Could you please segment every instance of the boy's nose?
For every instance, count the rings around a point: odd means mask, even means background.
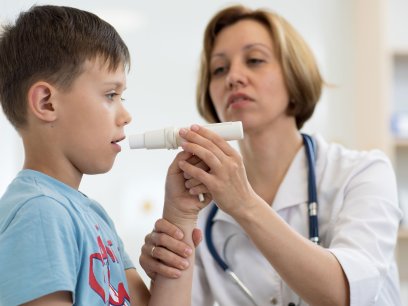
[[[122,126],[129,124],[131,122],[132,118],[130,114],[124,106],[122,104],[120,114],[118,117],[118,123],[121,127]]]

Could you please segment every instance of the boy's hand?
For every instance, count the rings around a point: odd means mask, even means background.
[[[177,278],[181,275],[181,271],[188,267],[188,262],[186,258],[191,255],[192,251],[189,245],[181,241],[183,238],[183,232],[176,226],[164,219],[158,219],[155,224],[155,228],[153,232],[145,236],[145,244],[142,246],[141,253],[139,260],[141,266],[149,277],[154,281],[156,274],[171,278]],[[195,248],[201,242],[202,238],[201,230],[197,229],[194,229],[192,237]]]
[[[190,153],[182,151],[183,152],[178,153],[168,170],[165,188],[165,196],[164,215],[166,219],[177,225],[184,224],[184,221],[196,220],[199,211],[210,202],[211,198],[208,196],[204,202],[200,202],[197,195],[192,195],[189,191],[190,186],[186,186],[186,180],[191,182],[191,178],[185,177],[185,173],[180,168],[180,163],[188,163],[196,166],[205,171],[206,165],[199,159]],[[203,194],[208,191],[204,185],[196,181]]]

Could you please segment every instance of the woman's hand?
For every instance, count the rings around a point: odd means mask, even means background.
[[[246,207],[256,195],[249,183],[246,174],[245,168],[241,157],[238,152],[234,149],[221,137],[215,133],[203,127],[194,124],[189,130],[185,129],[180,129],[180,134],[184,140],[182,147],[185,151],[197,157],[207,165],[209,169],[203,169],[192,164],[185,160],[179,160],[179,168],[184,171],[184,175],[187,180],[185,185],[189,190],[190,193],[196,195],[209,192],[219,207],[223,210],[232,215],[246,208]]]
[[[141,254],[139,260],[141,266],[149,277],[154,280],[157,274],[171,278],[177,278],[181,276],[181,271],[187,268],[189,264],[186,259],[192,254],[192,250],[190,246],[182,241],[184,234],[180,229],[171,223],[164,219],[160,219],[156,221],[154,230],[145,237],[145,243],[141,249]],[[194,229],[192,237],[195,246],[196,248],[202,239],[202,232],[198,229]]]

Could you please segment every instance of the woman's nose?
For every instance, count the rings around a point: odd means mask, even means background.
[[[244,70],[237,66],[233,66],[235,67],[230,67],[228,74],[226,78],[226,85],[228,89],[235,89],[246,85],[247,81]]]

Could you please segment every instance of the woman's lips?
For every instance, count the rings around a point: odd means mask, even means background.
[[[227,105],[228,109],[229,107],[234,109],[243,107],[247,104],[253,101],[250,97],[244,94],[240,93],[236,94],[232,94],[228,99],[228,103]]]

